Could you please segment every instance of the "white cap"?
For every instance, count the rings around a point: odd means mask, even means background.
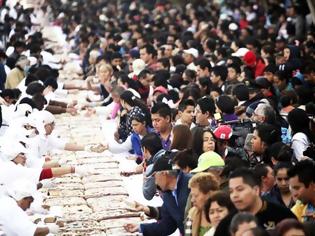
[[[137,59],[133,61],[132,65],[133,71],[135,75],[139,75],[140,72],[145,69],[146,66],[144,61],[141,59]]]
[[[229,24],[229,30],[234,31],[236,31],[238,29],[238,25],[235,23],[233,22]]]
[[[245,55],[249,50],[250,49],[244,48],[240,48],[234,53],[232,53],[232,56],[239,57],[244,57]]]
[[[1,147],[1,153],[3,157],[4,160],[12,161],[14,159],[21,153],[25,153],[24,154],[28,152],[27,150],[22,144],[15,140],[7,140]]]
[[[26,179],[18,179],[8,186],[7,187],[7,191],[8,195],[15,199],[17,201],[18,201],[26,197],[33,197],[36,191],[36,185],[32,182]]]
[[[29,113],[29,114],[32,113],[32,108],[29,104],[23,103],[21,104],[16,105],[16,109],[13,114],[14,118],[22,117],[26,117],[26,114]]]
[[[192,55],[194,58],[198,58],[199,57],[199,53],[197,49],[193,48],[190,48],[186,50],[183,50],[184,53]]]
[[[44,125],[53,123],[55,120],[55,118],[53,114],[46,110],[43,110],[38,113],[40,122],[44,124]]]

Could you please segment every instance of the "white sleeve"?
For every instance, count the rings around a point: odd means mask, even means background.
[[[295,157],[299,162],[301,159],[303,155],[304,157],[303,153],[307,148],[309,144],[309,143],[308,139],[306,135],[302,133],[297,133],[293,136],[292,140],[292,144],[291,146],[294,152]]]
[[[132,149],[131,136],[132,135],[129,135],[124,143],[117,143],[114,139],[110,140],[108,140],[108,150],[113,153],[118,153],[127,152]]]
[[[57,137],[53,135],[49,135],[48,138],[49,147],[53,149],[61,149],[61,150],[65,149],[65,146],[67,142],[64,140]]]
[[[6,235],[30,236],[33,236],[36,230],[37,226],[31,222],[26,213],[18,206],[14,200],[9,198],[10,197],[5,197],[1,200],[0,213],[0,221],[2,225]]]

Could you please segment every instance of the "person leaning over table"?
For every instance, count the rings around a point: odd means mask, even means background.
[[[151,173],[155,178],[155,182],[163,193],[163,204],[161,208],[160,213],[161,218],[158,222],[145,224],[128,224],[124,225],[125,230],[131,233],[136,232],[141,232],[145,236],[164,236],[172,234],[178,228],[181,234],[184,235],[184,212],[187,199],[190,191],[188,187],[188,182],[191,177],[189,174],[185,174],[181,171],[175,168],[172,162],[172,160],[167,157],[163,156],[156,161],[154,165]]]
[[[0,221],[1,229],[4,231],[5,235],[15,236],[38,236],[50,234],[57,234],[59,230],[59,226],[56,224],[49,224],[49,225],[40,227],[33,223],[31,221],[25,211],[29,208],[31,204],[34,200],[34,194],[36,190],[36,185],[23,178],[15,181],[8,186],[6,186],[6,190],[4,194],[0,197]]]
[[[40,154],[42,155],[46,155],[49,150],[54,149],[63,149],[69,151],[90,151],[89,146],[86,146],[74,143],[68,143],[52,134],[53,131],[55,126],[55,119],[54,115],[47,111],[44,110],[39,112],[37,118],[39,123],[38,127],[40,136]],[[105,147],[104,145],[104,149],[105,151]]]

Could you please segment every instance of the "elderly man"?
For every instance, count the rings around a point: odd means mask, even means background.
[[[7,193],[0,197],[0,224],[2,229],[6,235],[29,236],[46,235],[50,233],[55,234],[59,232],[59,226],[55,224],[50,224],[45,227],[39,227],[35,224],[31,222],[27,215],[25,211],[29,208],[31,204],[34,200],[33,196],[36,189],[36,185],[24,179],[20,179],[11,184],[7,188]]]

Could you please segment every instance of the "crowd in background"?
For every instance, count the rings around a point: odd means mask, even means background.
[[[278,0],[255,1],[223,0],[181,2],[162,0],[139,1],[125,0],[116,1],[94,0],[89,1],[43,0],[35,2],[0,1],[0,96],[1,174],[0,183],[9,189],[0,202],[0,224],[9,232],[28,229],[29,234],[58,232],[58,226],[39,228],[27,222],[21,210],[26,210],[34,199],[31,191],[40,180],[72,173],[91,175],[89,170],[49,163],[48,152],[53,148],[77,151],[88,150],[83,145],[69,143],[53,136],[55,114],[68,113],[75,116],[80,109],[85,109],[91,116],[100,106],[106,110],[108,118],[117,120],[118,125],[113,137],[114,143],[101,144],[102,148],[114,152],[128,151],[138,166],[133,171],[121,173],[125,176],[140,174],[144,175],[143,196],[150,201],[158,192],[164,203],[160,208],[138,204],[137,209],[158,222],[148,224],[126,224],[124,230],[145,235],[170,235],[178,228],[181,235],[277,235],[286,236],[314,234],[315,204],[315,40],[314,4],[310,1]],[[56,57],[57,52],[47,46],[50,41],[42,35],[46,25],[61,28],[60,37],[64,40],[67,59]],[[84,104],[60,102],[58,96],[75,93],[79,90],[90,91]],[[13,227],[8,214],[2,212],[17,211],[24,228]],[[71,76],[60,81],[60,70],[73,70]],[[31,183],[20,183],[20,179],[29,181],[35,186],[26,188]],[[66,65],[74,58],[79,64]],[[15,179],[6,170],[13,168]]]

